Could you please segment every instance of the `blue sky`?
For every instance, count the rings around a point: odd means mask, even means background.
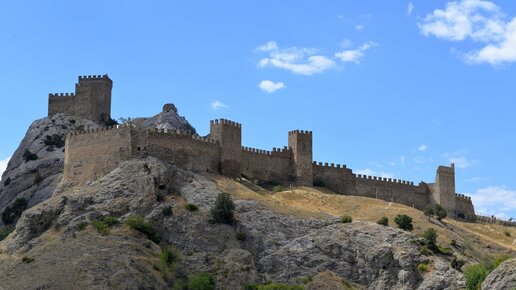
[[[314,131],[314,160],[346,164],[356,172],[410,180],[433,182],[437,165],[456,164],[457,192],[472,195],[477,212],[516,218],[516,146],[515,127],[516,3],[512,1],[324,1],[259,1],[55,1],[1,1],[0,6],[0,130],[2,134],[0,146],[0,169],[16,148],[31,122],[46,115],[48,93],[72,92],[78,75],[109,74],[114,81],[112,115],[116,118],[155,115],[165,102],[173,102],[202,135],[208,133],[209,120],[222,117],[243,123],[243,142],[245,146],[267,149],[286,145],[288,130],[301,129]]]

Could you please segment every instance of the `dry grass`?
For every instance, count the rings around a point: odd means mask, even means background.
[[[516,251],[516,228],[496,224],[476,223],[471,223],[450,219],[444,219],[442,223],[434,219],[429,220],[422,211],[403,205],[365,197],[338,195],[325,188],[316,188],[300,187],[278,193],[269,192],[265,194],[263,188],[258,192],[240,183],[224,177],[215,178],[219,190],[227,192],[240,199],[253,200],[259,201],[264,206],[280,213],[298,215],[306,217],[322,218],[332,216],[339,217],[343,215],[351,215],[354,221],[366,221],[375,222],[384,216],[389,218],[389,226],[395,226],[394,217],[399,214],[406,214],[413,217],[414,233],[421,235],[427,228],[434,227],[440,235],[438,241],[442,246],[449,247],[452,239],[461,244],[474,243],[479,251],[488,251],[484,248],[500,247],[494,251],[508,250]],[[506,230],[510,233],[509,238],[505,234]]]

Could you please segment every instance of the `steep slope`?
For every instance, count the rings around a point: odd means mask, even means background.
[[[219,192],[217,184],[202,176],[183,171],[154,158],[148,157],[124,162],[114,171],[99,180],[80,187],[72,187],[62,182],[51,198],[26,211],[9,237],[0,243],[0,279],[7,288],[33,289],[37,284],[49,289],[57,289],[71,285],[71,281],[82,288],[99,289],[114,285],[126,289],[154,288],[165,289],[178,281],[202,272],[213,274],[218,289],[242,289],[246,284],[273,281],[295,284],[308,277],[325,275],[351,282],[364,289],[456,289],[462,287],[464,280],[461,273],[451,268],[445,260],[436,256],[423,256],[419,255],[420,239],[411,233],[367,222],[340,223],[338,218],[327,215],[312,217],[272,210],[264,200],[243,199],[234,194],[237,223],[233,226],[209,223],[209,211]],[[179,252],[173,271],[159,269],[159,247],[141,234],[121,225],[114,226],[109,234],[101,235],[89,225],[85,230],[81,230],[85,224],[105,216],[113,216],[125,220],[132,215],[142,215],[157,228],[162,237],[160,247],[165,248],[172,246]],[[185,202],[197,205],[200,210],[192,212],[184,208]],[[421,264],[430,264],[430,272],[420,272],[417,268]],[[165,206],[172,206],[172,215],[163,215]],[[235,237],[238,232],[245,233],[245,239]],[[316,276],[329,271],[333,274]]]
[[[493,289],[502,290],[512,290],[516,288],[516,259],[511,259],[503,263],[492,272],[488,276],[482,284],[482,290],[489,290]]]

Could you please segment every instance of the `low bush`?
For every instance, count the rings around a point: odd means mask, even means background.
[[[84,230],[88,225],[88,222],[84,221],[80,222],[79,222],[76,227],[77,230],[80,231]]]
[[[437,251],[441,254],[450,256],[453,255],[453,250],[451,248],[447,247],[445,247],[437,246]]]
[[[184,207],[189,211],[193,212],[198,210],[198,207],[195,205],[190,203],[186,203]]]
[[[434,252],[437,250],[437,243],[436,245],[438,235],[437,231],[433,228],[428,228],[423,234],[424,243],[428,248]]]
[[[169,206],[165,206],[162,210],[162,215],[166,217],[169,216],[171,216],[173,213],[172,206],[168,205]]]
[[[31,263],[35,261],[35,259],[33,258],[27,257],[29,256],[25,256],[22,258],[22,262],[27,263]]]
[[[238,232],[236,235],[236,239],[240,241],[245,241],[246,239],[246,234],[242,232]]]
[[[511,237],[511,233],[508,231],[504,231],[504,235],[507,237]]]
[[[108,225],[110,227],[111,227],[120,223],[119,219],[115,217],[111,216],[106,216],[102,218],[101,221]]]
[[[6,226],[1,228],[0,229],[0,241],[4,240],[14,229],[14,227],[10,226]]]
[[[162,251],[159,256],[159,267],[161,271],[172,270],[175,266],[176,264],[180,262],[180,255],[178,251],[176,249],[172,248],[164,248],[166,249],[162,249]]]
[[[493,262],[493,264],[492,268],[494,269],[496,268],[504,262],[512,258],[510,256],[506,254],[502,254],[498,256],[497,256]]]
[[[25,162],[33,161],[38,159],[38,155],[31,152],[30,152],[27,148],[24,152],[23,156],[22,156]]]
[[[423,245],[419,250],[420,254],[427,256],[432,255],[433,255],[433,251],[429,249],[426,245]]]
[[[389,220],[387,217],[384,217],[380,218],[377,222],[377,224],[385,226],[388,226]]]
[[[91,223],[94,228],[102,235],[107,235],[109,234],[109,230],[108,225],[100,220],[92,220]]]
[[[60,148],[64,146],[65,145],[65,141],[64,136],[56,134],[52,134],[54,135],[46,135],[45,137],[44,144],[48,146],[54,146],[58,148]]]
[[[291,285],[276,283],[268,283],[270,284],[260,285],[250,285],[246,287],[246,290],[302,290],[306,289],[302,286],[296,285]]]
[[[17,198],[14,203],[10,206],[7,206],[2,213],[1,217],[4,224],[8,225],[14,223],[21,215],[26,208],[28,204],[27,200],[23,198]]]
[[[466,280],[466,289],[471,290],[475,290],[480,289],[482,283],[485,279],[489,273],[489,269],[483,265],[481,264],[477,264],[475,265],[467,266],[464,272],[464,276]]]
[[[450,242],[450,245],[454,247],[458,247],[457,241],[454,239],[453,238]]]
[[[145,222],[144,218],[141,216],[130,216],[125,220],[124,224],[129,227],[142,233],[146,235],[148,239],[156,243],[158,243],[161,241],[161,237],[157,230],[149,223]]]
[[[412,218],[410,216],[403,214],[399,215],[397,215],[394,220],[396,224],[397,224],[399,228],[404,230],[411,231],[413,230]]]
[[[272,190],[275,192],[280,192],[284,191],[284,187],[281,185],[275,185]]]
[[[188,285],[188,289],[191,290],[211,290],[215,289],[215,283],[213,278],[210,274],[206,273],[202,273],[193,276],[189,278]]]
[[[215,223],[232,224],[234,220],[234,216],[233,212],[235,208],[235,205],[232,200],[229,194],[224,192],[219,193],[215,202],[215,205],[211,208],[210,213],[211,217],[211,221]]]
[[[351,223],[352,221],[352,217],[350,216],[344,215],[346,216],[342,216],[341,219],[341,223]]]
[[[420,272],[424,272],[428,271],[428,264],[423,263],[419,263],[421,264],[418,264],[417,268]]]

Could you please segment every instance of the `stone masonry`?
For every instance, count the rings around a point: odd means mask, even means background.
[[[64,179],[76,183],[82,183],[94,180],[116,168],[121,162],[140,155],[152,155],[184,169],[199,173],[214,173],[232,177],[243,176],[264,181],[273,181],[300,186],[325,186],[336,193],[376,198],[412,206],[421,210],[432,204],[440,204],[453,216],[473,218],[475,214],[471,198],[455,193],[455,169],[453,164],[449,167],[440,165],[436,173],[435,183],[421,182],[417,185],[403,180],[354,174],[352,170],[343,165],[314,162],[312,156],[312,131],[295,130],[288,133],[288,145],[281,149],[275,148],[270,151],[246,147],[242,147],[242,124],[228,120],[221,119],[210,121],[210,134],[206,139],[181,130],[141,130],[125,126],[117,126],[69,134],[66,139],[65,154]],[[76,89],[90,88],[91,92],[80,97],[91,101],[65,101],[68,105],[57,105],[54,94],[50,96],[49,104],[53,104],[53,108],[49,110],[49,114],[60,112],[91,118],[98,122],[110,116],[111,80],[106,76],[93,79],[80,77]],[[88,107],[84,108],[75,107],[86,102]]]

